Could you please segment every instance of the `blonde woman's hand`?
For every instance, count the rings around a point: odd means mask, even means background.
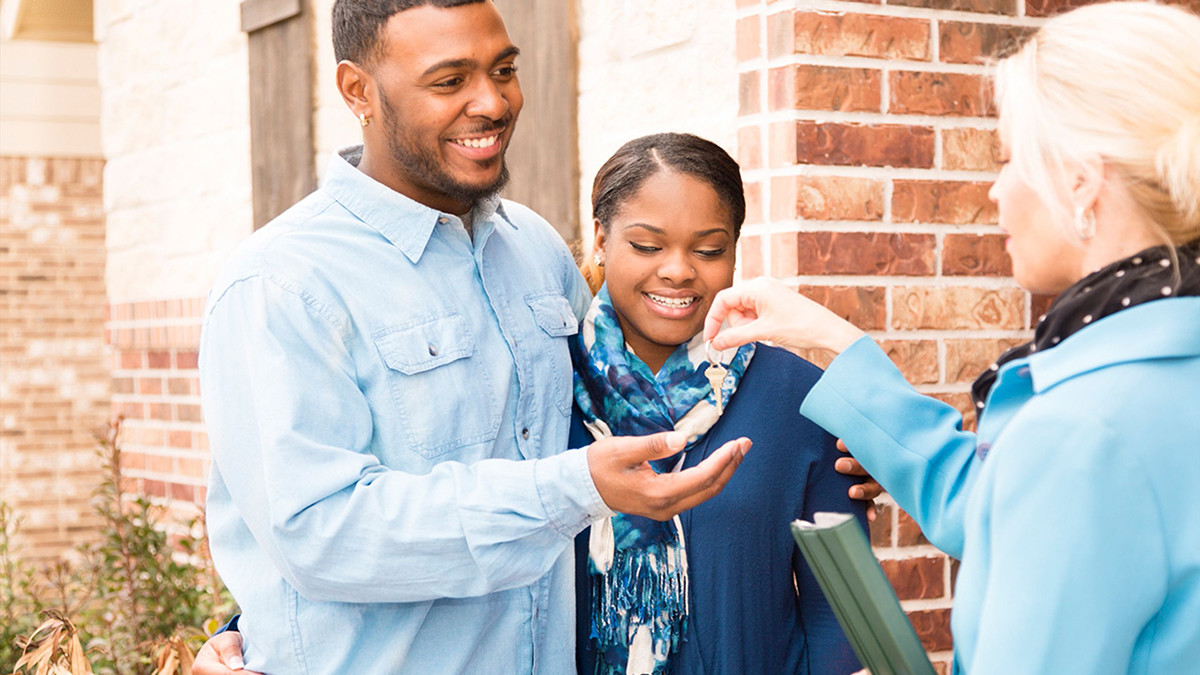
[[[756,341],[767,341],[796,353],[813,348],[828,349],[838,354],[864,334],[861,330],[818,303],[807,298],[774,279],[760,277],[725,289],[716,295],[707,316],[704,329],[704,339],[712,341],[714,349],[723,350]]]

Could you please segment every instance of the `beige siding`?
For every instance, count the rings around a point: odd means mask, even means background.
[[[0,42],[0,156],[99,157],[101,153],[99,120],[100,114],[100,92],[97,82],[97,47],[91,44],[20,41]]]

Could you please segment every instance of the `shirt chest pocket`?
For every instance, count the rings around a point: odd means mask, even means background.
[[[386,374],[409,449],[430,459],[468,445],[494,441],[500,426],[500,413],[487,372],[475,355],[475,340],[466,319],[458,314],[451,313],[421,320],[414,324],[377,331],[371,336],[387,370]]]
[[[526,300],[539,330],[534,332],[539,336],[535,341],[537,346],[532,355],[533,363],[551,375],[551,385],[548,389],[554,404],[562,414],[569,415],[571,411],[573,384],[573,377],[567,340],[578,332],[578,323],[570,304],[560,291],[526,296]]]

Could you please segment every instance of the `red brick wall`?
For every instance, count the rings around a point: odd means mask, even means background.
[[[1027,337],[1046,300],[1033,298],[1015,285],[987,191],[997,172],[994,111],[984,58],[1038,25],[1038,17],[1064,3],[1015,0],[890,0],[886,3],[826,0],[738,1],[739,155],[748,185],[749,215],[741,250],[743,278],[766,274],[784,279],[874,334],[913,385],[958,407],[973,426],[968,383],[1007,347]],[[952,646],[948,621],[955,564],[929,544],[909,516],[886,500],[870,537],[884,568],[939,670],[948,671]],[[824,365],[828,356],[814,353],[811,358]]]
[[[123,432],[126,472],[138,491],[149,496],[191,504],[203,504],[210,457],[201,414],[197,366],[199,338],[204,298],[190,298],[112,304],[107,336],[112,346],[112,413],[124,417]]]
[[[48,558],[94,535],[96,522],[88,502],[100,474],[94,438],[106,425],[109,402],[109,381],[104,333],[105,311],[105,235],[102,196],[102,159],[8,157],[0,157],[0,498],[11,505],[24,520],[20,542],[23,558]]]

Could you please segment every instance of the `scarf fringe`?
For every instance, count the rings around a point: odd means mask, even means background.
[[[614,551],[611,565],[606,573],[601,574],[592,569],[590,598],[592,619],[591,635],[600,648],[596,666],[597,675],[620,675],[625,673],[629,654],[623,649],[610,653],[603,647],[614,645],[628,646],[634,644],[634,637],[642,626],[649,628],[654,662],[658,664],[653,673],[665,672],[668,656],[676,651],[687,629],[688,605],[688,584],[687,559],[679,521],[677,517],[674,522],[678,537],[631,549]]]

